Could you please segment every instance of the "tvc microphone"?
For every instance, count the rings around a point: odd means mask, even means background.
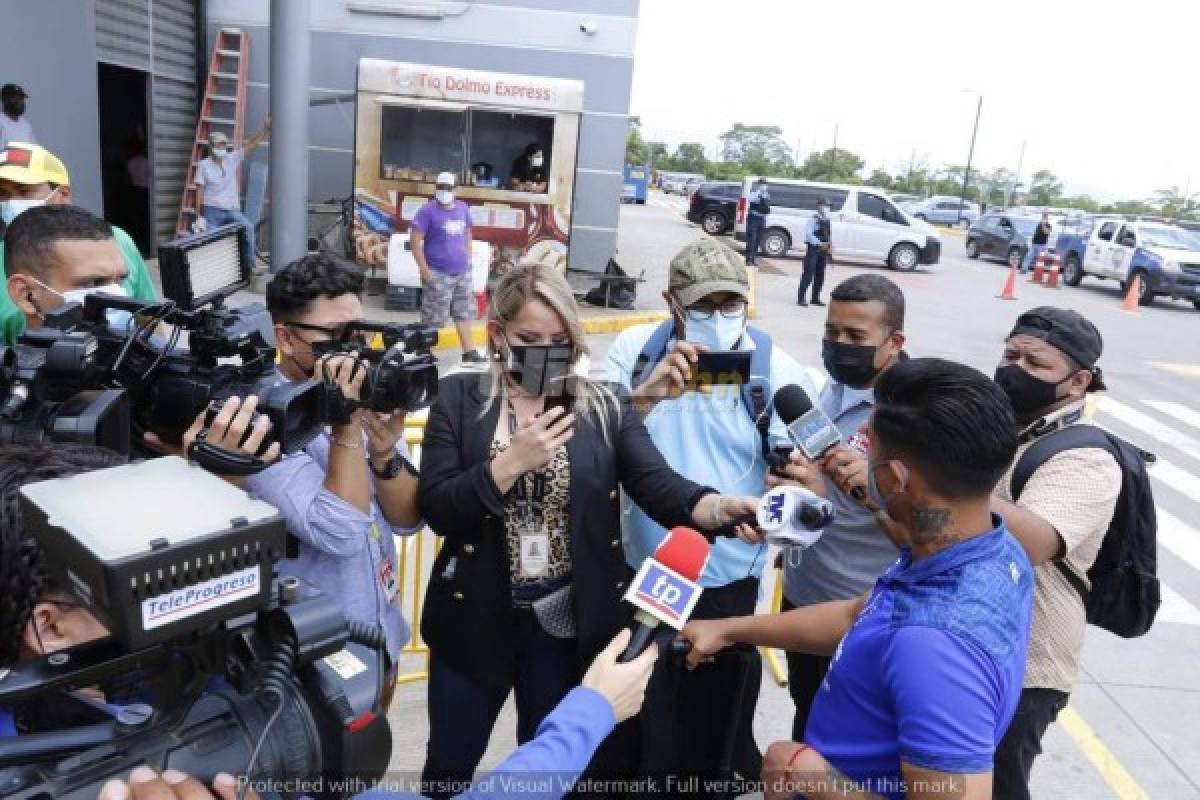
[[[828,450],[842,442],[841,434],[832,421],[821,409],[815,406],[805,390],[798,385],[785,385],[775,392],[773,403],[776,411],[787,428],[790,439],[811,462],[824,455]],[[866,496],[860,488],[856,487],[851,492],[851,496],[860,501]]]
[[[618,659],[618,663],[626,663],[640,656],[652,642],[657,628],[664,623],[678,630],[687,622],[698,600],[702,590],[698,582],[710,555],[710,543],[703,535],[687,527],[674,527],[657,548],[653,556],[644,561],[629,588],[624,599],[638,609],[629,644]]]
[[[761,498],[757,514],[757,524],[765,534],[769,543],[782,546],[810,547],[818,541],[824,530],[834,519],[834,509],[829,501],[802,487],[782,486],[770,491]]]

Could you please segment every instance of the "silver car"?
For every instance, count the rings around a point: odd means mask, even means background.
[[[939,197],[933,197],[917,205],[911,207],[907,210],[913,217],[930,223],[962,227],[966,228],[973,224],[980,216],[980,209],[978,205],[969,201],[964,202],[957,198]]]

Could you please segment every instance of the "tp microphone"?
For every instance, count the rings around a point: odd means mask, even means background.
[[[820,408],[816,407],[804,389],[796,385],[786,385],[777,390],[773,399],[775,409],[787,428],[789,437],[810,461],[820,458],[831,448],[843,442],[841,434],[832,421]],[[860,501],[866,496],[861,489],[857,487],[851,491],[851,496]]]
[[[675,527],[667,535],[651,557],[644,561],[623,599],[638,608],[629,643],[618,659],[618,663],[626,663],[640,656],[651,643],[659,625],[664,623],[678,630],[687,622],[702,591],[697,582],[709,558],[710,544],[704,536],[691,528]]]
[[[810,547],[818,541],[824,530],[834,519],[834,509],[829,501],[802,487],[782,486],[769,491],[760,501],[757,516],[757,524],[766,534],[769,543],[782,546]]]

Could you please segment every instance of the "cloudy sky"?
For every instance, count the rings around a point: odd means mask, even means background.
[[[933,1],[883,2],[875,0],[642,0],[636,51],[632,114],[640,115],[649,138],[668,142],[699,141],[712,156],[721,133],[737,122],[781,125],[787,143],[802,155],[831,146],[836,122],[839,144],[866,159],[866,173],[880,165],[892,173],[906,168],[913,154],[935,166],[966,161],[977,100],[984,96],[974,163],[987,170],[1002,166],[1015,170],[1023,140],[1026,144],[1023,178],[1044,167],[1057,173],[1069,194],[1087,193],[1104,200],[1148,197],[1155,189],[1192,182],[1192,192],[1200,191],[1200,58],[1195,25],[1200,14],[1191,3],[1142,0],[1131,3],[1006,0],[990,4]]]

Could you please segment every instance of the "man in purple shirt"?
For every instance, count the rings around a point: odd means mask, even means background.
[[[471,216],[468,204],[455,198],[455,174],[448,172],[438,174],[435,196],[418,210],[410,225],[410,245],[421,275],[422,289],[421,322],[440,329],[452,317],[461,342],[463,364],[483,364],[485,357],[474,349],[471,337],[471,322],[474,318],[475,302],[472,284],[471,256],[472,250]]]

